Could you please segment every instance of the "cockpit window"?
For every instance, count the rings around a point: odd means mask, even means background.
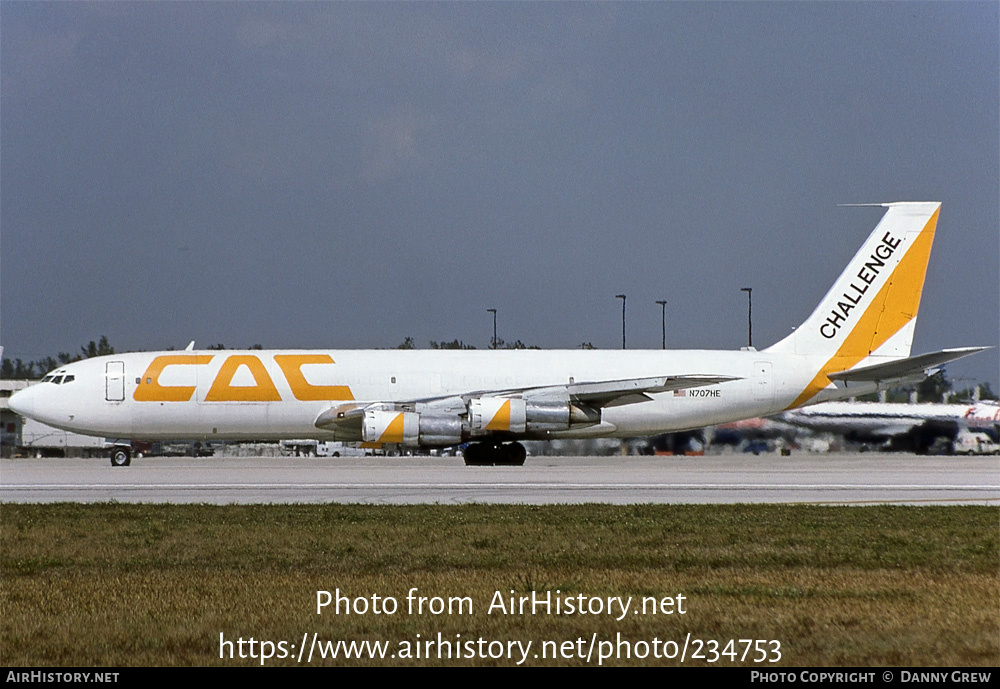
[[[51,381],[55,384],[61,384],[63,379],[63,376],[55,376],[53,380]]]
[[[63,384],[68,383],[69,383],[75,380],[75,376],[73,375],[66,375],[63,379]]]
[[[49,382],[53,379],[53,375],[45,375],[41,380],[42,383]]]

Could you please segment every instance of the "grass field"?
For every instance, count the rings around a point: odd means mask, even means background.
[[[260,665],[260,659],[240,656],[261,653],[260,640],[274,643],[267,665],[294,665],[304,639],[389,642],[385,659],[313,657],[312,665],[517,665],[596,665],[601,651],[632,656],[600,660],[605,665],[677,665],[686,639],[684,665],[774,666],[1000,665],[1000,509],[987,507],[635,506],[185,506],[114,504],[0,505],[0,662],[6,665]],[[603,608],[593,614],[511,613],[490,604],[533,593]],[[353,612],[316,611],[317,592],[338,590],[357,606]],[[407,594],[426,597],[422,614],[408,609]],[[375,614],[373,596],[384,606],[396,601],[395,614]],[[607,597],[633,598],[625,615]],[[452,613],[433,614],[428,608],[454,600]],[[672,615],[648,605],[672,597]],[[780,642],[755,646],[740,639]]]

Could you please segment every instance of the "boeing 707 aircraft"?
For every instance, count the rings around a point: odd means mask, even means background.
[[[408,447],[443,447],[468,443],[464,453],[466,464],[523,464],[526,452],[518,440],[646,436],[768,415],[809,404],[869,393],[904,381],[919,380],[943,364],[986,348],[949,349],[910,358],[914,327],[940,207],[936,202],[884,203],[885,215],[809,318],[789,336],[765,350],[715,351],[374,350],[168,351],[120,354],[93,358],[63,366],[46,375],[41,383],[14,394],[8,404],[17,412],[62,429],[113,439],[112,465],[129,465],[131,440],[269,440],[311,438]]]

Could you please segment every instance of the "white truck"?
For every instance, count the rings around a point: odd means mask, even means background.
[[[342,457],[360,457],[373,454],[373,450],[367,450],[344,443],[335,441],[327,442],[306,439],[281,441],[282,454],[293,456]]]
[[[985,431],[971,430],[960,430],[953,444],[953,452],[956,454],[979,455],[993,455],[1000,454],[1000,444],[994,441]]]

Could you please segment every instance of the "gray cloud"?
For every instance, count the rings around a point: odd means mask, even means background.
[[[744,284],[754,285],[755,340],[775,342],[808,314],[879,217],[877,211],[837,209],[840,202],[941,200],[944,204],[917,330],[916,350],[998,342],[998,149],[997,6],[992,3],[413,3],[4,3],[0,25],[0,217],[2,224],[0,336],[8,354],[28,358],[65,351],[106,333],[119,349],[182,346],[188,341],[319,347],[393,346],[408,335],[420,342],[457,338],[485,346],[492,332],[486,308],[498,307],[501,336],[546,346],[616,346],[620,292],[629,293],[630,343],[659,345],[659,299],[668,299],[668,342],[677,347],[737,347],[743,342]],[[996,352],[953,365],[953,375],[998,381]]]

